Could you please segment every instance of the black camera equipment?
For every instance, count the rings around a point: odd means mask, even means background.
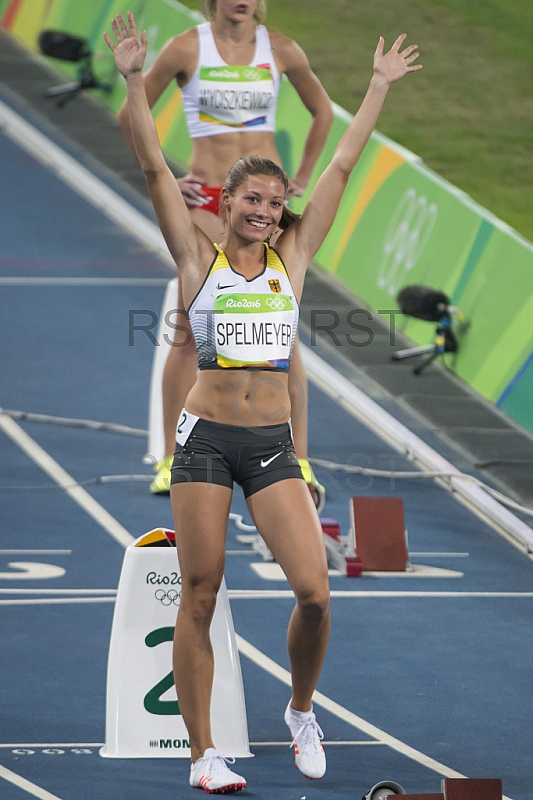
[[[452,329],[452,316],[455,315],[460,322],[464,324],[464,317],[457,307],[450,305],[450,298],[444,293],[422,285],[412,285],[403,288],[396,298],[401,311],[406,315],[427,321],[436,323],[435,336],[432,344],[409,348],[395,352],[391,358],[396,361],[416,356],[424,355],[428,356],[412,371],[418,376],[433,360],[447,352],[456,353],[459,345],[456,337]]]
[[[41,52],[46,55],[61,60],[79,63],[77,80],[53,87],[46,91],[46,97],[57,97],[57,106],[62,106],[82,90],[90,88],[97,88],[106,92],[111,88],[109,84],[99,82],[94,75],[92,68],[92,52],[86,39],[63,32],[54,30],[45,30],[40,33],[38,41]]]

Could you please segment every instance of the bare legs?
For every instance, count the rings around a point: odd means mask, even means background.
[[[209,631],[223,574],[226,529],[231,500],[231,490],[223,486],[192,483],[173,486],[171,496],[176,528],[176,538],[182,578],[182,595],[174,639],[174,675],[181,711],[190,736],[192,761],[199,759],[206,749],[213,746],[210,721],[210,711],[214,666]],[[296,596],[296,605],[289,624],[288,645],[291,667],[293,692],[291,704],[295,710],[309,711],[326,650],[330,627],[328,573],[321,529],[312,500],[304,482],[298,479],[289,479],[263,489],[248,499],[248,507],[261,534],[287,576]]]
[[[292,685],[292,709],[305,712],[311,709],[312,697],[322,666],[326,651],[330,628],[328,571],[322,532],[313,502],[304,482],[297,479],[289,479],[270,486],[251,496],[247,502],[254,521],[267,545],[287,577],[295,594],[296,604],[290,620],[287,639],[291,667]]]
[[[171,490],[171,498],[176,528],[176,540],[182,580],[182,592],[174,639],[173,658],[175,683],[181,711],[190,737],[192,762],[202,757],[206,748],[213,747],[210,720],[211,692],[213,683],[214,663],[209,631],[223,574],[226,531],[232,492],[229,488],[211,484],[192,483],[174,485]]]

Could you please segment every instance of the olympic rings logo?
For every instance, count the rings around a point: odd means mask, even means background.
[[[155,598],[160,601],[163,606],[179,605],[180,597],[182,593],[172,589],[166,591],[162,589],[158,589],[155,593]]]
[[[287,304],[286,300],[282,298],[268,298],[266,301],[267,305],[274,311],[282,311]]]
[[[246,69],[244,72],[244,76],[249,80],[253,81],[257,81],[262,79],[262,73],[258,70],[250,69]]]
[[[383,246],[383,254],[378,271],[377,284],[379,288],[386,288],[388,296],[395,296],[397,292],[405,283],[406,276],[414,267],[420,258],[428,242],[437,218],[437,207],[435,203],[430,203],[425,196],[418,197],[415,188],[410,188],[405,192],[391,218],[385,234]]]

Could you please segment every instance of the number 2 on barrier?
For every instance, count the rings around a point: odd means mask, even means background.
[[[150,713],[156,715],[180,715],[180,708],[177,700],[172,700],[162,701],[160,698],[164,693],[174,686],[174,680],[172,671],[171,671],[161,680],[145,695],[144,702],[145,709]],[[151,631],[145,638],[145,644],[149,647],[154,647],[164,642],[173,641],[174,627],[167,626]]]

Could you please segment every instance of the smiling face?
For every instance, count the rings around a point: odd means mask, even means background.
[[[249,241],[265,241],[277,228],[283,212],[285,197],[285,187],[282,181],[276,176],[259,174],[248,176],[244,182],[238,186],[233,196],[224,188],[222,192],[222,201],[226,209],[226,218],[231,229],[239,236]]]

